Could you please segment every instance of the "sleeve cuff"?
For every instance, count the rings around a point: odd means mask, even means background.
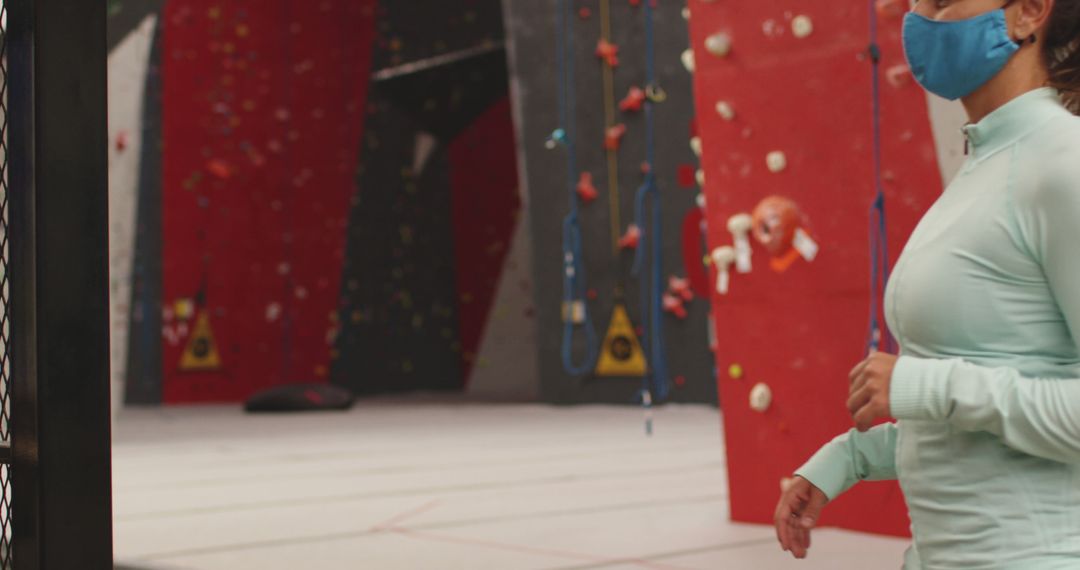
[[[890,384],[890,412],[893,417],[900,420],[945,420],[935,411],[944,409],[948,386],[948,371],[944,368],[950,363],[942,361],[901,356],[894,367]]]
[[[849,459],[842,449],[837,449],[837,444],[833,442],[823,447],[805,464],[793,473],[804,478],[824,493],[831,501],[848,489],[853,484],[846,475],[851,470]]]

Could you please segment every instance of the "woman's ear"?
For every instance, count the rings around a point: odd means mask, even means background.
[[[1017,14],[1014,27],[1015,40],[1022,43],[1030,42],[1035,43],[1049,21],[1055,0],[1019,0]]]

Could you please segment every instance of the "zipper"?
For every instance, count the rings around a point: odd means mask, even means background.
[[[960,129],[962,134],[964,137],[964,155],[967,156],[969,155],[970,147],[970,136],[968,132],[968,128],[969,127],[965,126]]]

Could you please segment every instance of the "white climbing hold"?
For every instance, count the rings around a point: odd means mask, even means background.
[[[706,199],[704,193],[698,193],[695,199],[695,202],[698,207],[702,209],[706,208]]]
[[[724,101],[720,101],[716,103],[716,112],[726,121],[732,121],[735,117],[735,111],[731,103]]]
[[[696,181],[699,187],[705,187],[705,173],[703,169],[698,169],[695,174]]]
[[[751,390],[749,398],[750,407],[755,411],[762,413],[766,412],[770,408],[772,401],[772,392],[768,385],[762,383],[758,383]]]
[[[749,238],[753,225],[753,219],[751,215],[746,213],[741,213],[733,216],[728,220],[727,228],[732,235],[735,249],[737,255],[736,262],[736,268],[739,273],[748,273],[752,271],[752,250]]]
[[[813,22],[807,15],[799,15],[794,18],[791,23],[792,33],[798,38],[805,38],[809,36],[813,33]]]
[[[734,247],[728,246],[722,246],[713,250],[710,255],[712,264],[717,269],[717,280],[716,289],[718,294],[725,295],[729,292],[730,282],[730,267],[737,259],[737,253]]]
[[[732,47],[732,42],[731,38],[727,33],[719,32],[708,37],[705,42],[705,46],[708,52],[717,57],[725,57],[730,54]]]
[[[695,72],[696,65],[695,64],[695,57],[694,53],[692,49],[688,49],[682,52],[681,59],[684,66],[688,72],[693,73]]]
[[[684,7],[682,10],[682,16],[685,20],[689,20],[691,16],[691,12],[689,8],[690,7]]]
[[[690,146],[695,155],[700,158],[703,152],[702,140],[699,136],[691,137]]]
[[[769,170],[774,173],[778,173],[784,171],[787,166],[787,161],[785,153],[781,151],[773,151],[768,154],[766,158],[766,163]]]

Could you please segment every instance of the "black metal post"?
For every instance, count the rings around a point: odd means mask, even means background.
[[[2,0],[8,7],[9,131],[11,339],[9,347],[13,379],[12,424],[12,516],[14,569],[20,570],[112,569],[110,425],[108,223],[106,65],[106,2],[81,0]]]

